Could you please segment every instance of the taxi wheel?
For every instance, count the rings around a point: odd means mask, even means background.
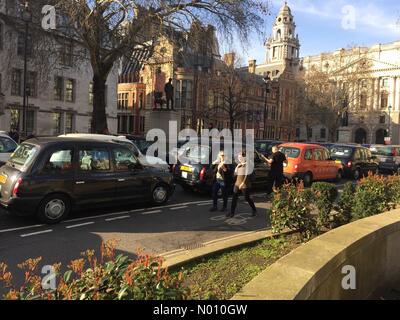
[[[304,186],[305,187],[311,187],[313,178],[312,179],[312,174],[310,173],[306,173],[304,176],[303,180]]]
[[[41,223],[50,224],[54,224],[58,223],[63,220],[69,215],[71,208],[70,201],[68,197],[62,194],[54,194],[49,196],[48,196],[42,200],[39,206],[36,216]]]
[[[168,187],[164,184],[159,184],[153,189],[152,194],[152,202],[157,205],[162,205],[166,203],[168,201],[169,197],[169,192]]]

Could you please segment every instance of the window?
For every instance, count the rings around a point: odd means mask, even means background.
[[[109,152],[105,149],[88,149],[84,150],[79,150],[79,167],[81,171],[106,171],[110,170],[110,159]]]
[[[382,88],[385,89],[389,89],[389,78],[386,78],[382,79]]]
[[[361,110],[365,110],[367,107],[367,98],[366,94],[361,94],[360,97],[360,108]]]
[[[8,138],[4,137],[0,137],[0,153],[9,153],[13,152],[17,148],[17,144],[12,140]]]
[[[118,149],[114,149],[113,154],[114,152],[115,164],[116,170],[121,171],[128,171],[137,166],[138,162],[134,155],[129,149],[121,148],[116,148]]]
[[[26,166],[31,162],[38,151],[39,149],[33,145],[24,143],[20,145],[12,155],[10,158],[10,162],[17,165]]]
[[[26,55],[25,54],[25,35],[24,33],[20,33],[18,34],[17,43],[17,55],[22,56]],[[28,35],[27,38],[27,55],[28,57],[32,55],[32,39],[30,35]]]
[[[326,129],[325,128],[321,128],[320,133],[320,137],[321,139],[325,139],[326,137]]]
[[[74,122],[74,114],[72,113],[66,113],[65,116],[65,133],[71,133],[73,132]]]
[[[32,97],[36,97],[37,95],[37,76],[36,72],[28,72],[27,77],[27,92],[28,96]]]
[[[69,149],[65,150],[60,150],[53,152],[43,169],[44,172],[56,172],[57,174],[66,172],[70,172],[72,169],[72,160],[73,150]]]
[[[53,114],[53,129],[54,135],[58,135],[62,133],[61,130],[61,125],[62,125],[61,121],[62,119],[61,114],[60,112],[56,112],[54,113]]]
[[[11,95],[16,96],[21,96],[22,94],[22,88],[21,84],[22,76],[22,71],[18,69],[14,69],[12,70],[11,83]]]
[[[141,93],[139,93],[139,102],[138,100],[139,104],[139,109],[143,109],[145,103],[144,99],[144,95],[141,91]]]
[[[20,127],[19,123],[20,117],[20,113],[19,109],[10,109],[10,129],[12,128],[16,128],[17,132],[18,131]]]
[[[300,154],[300,149],[292,147],[284,147],[280,148],[280,151],[286,155],[286,157],[291,158],[298,158]]]
[[[72,66],[73,60],[73,42],[70,40],[65,40],[62,45],[60,51],[60,63],[63,65],[68,66]]]
[[[314,152],[314,160],[318,161],[322,161],[327,160],[326,157],[325,153],[323,149],[315,149]]]
[[[118,109],[123,110],[128,109],[128,93],[119,93],[118,96]]]
[[[140,132],[144,132],[145,130],[145,118],[146,117],[142,116],[140,118],[140,129],[139,127]]]
[[[89,105],[93,105],[93,83],[92,81],[89,85]]]
[[[54,84],[54,99],[58,101],[61,101],[63,98],[63,78],[61,77],[55,77]]]
[[[381,95],[381,109],[386,109],[388,106],[388,93],[386,92],[382,92]]]
[[[381,124],[385,124],[386,120],[386,116],[384,115],[380,115],[379,118],[379,123]]]
[[[73,102],[75,97],[75,82],[73,79],[69,79],[66,81],[66,85],[65,100],[68,102]]]
[[[307,160],[312,160],[312,156],[313,154],[312,149],[306,149],[304,159]]]

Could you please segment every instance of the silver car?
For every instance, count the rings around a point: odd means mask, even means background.
[[[400,173],[400,145],[370,145],[370,149],[373,155],[376,156],[379,163],[379,171],[389,171],[393,173]]]
[[[7,162],[11,155],[15,150],[18,146],[18,144],[6,134],[4,133],[0,133],[0,166],[4,165]]]

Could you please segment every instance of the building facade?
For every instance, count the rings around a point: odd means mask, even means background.
[[[350,142],[370,144],[380,144],[389,143],[400,144],[400,129],[399,125],[400,105],[400,41],[387,44],[380,44],[365,48],[340,49],[333,52],[303,58],[301,64],[304,74],[313,68],[317,70],[323,70],[328,67],[338,71],[351,70],[355,63],[362,61],[368,65],[368,70],[365,70],[365,77],[361,77],[357,82],[349,83],[351,95],[346,112],[345,118],[337,132],[337,140],[341,142]],[[313,134],[311,138],[315,141],[327,141],[326,126],[320,124],[312,127]],[[300,139],[306,139],[306,130],[303,126],[297,129]]]
[[[296,105],[296,92],[297,84],[296,79],[298,72],[300,60],[299,56],[300,50],[300,44],[298,35],[296,33],[296,25],[290,7],[286,3],[281,8],[276,18],[274,23],[271,37],[265,41],[266,55],[265,62],[258,65],[256,60],[250,60],[248,64],[248,71],[268,79],[267,97],[265,111],[264,109],[265,128],[264,137],[267,139],[277,139],[289,141],[295,139],[294,117],[294,113]]]
[[[0,0],[0,130],[5,131],[15,128],[20,132],[24,131],[23,114],[26,113],[26,133],[41,136],[52,136],[72,132],[90,132],[93,102],[92,85],[92,69],[85,50],[77,42],[57,37],[57,41],[53,41],[53,35],[46,35],[40,28],[40,8],[32,7],[32,20],[29,24],[29,31],[27,37],[27,73],[26,80],[27,96],[26,111],[23,107],[24,86],[25,24],[21,17],[21,10],[15,1]],[[106,96],[108,125],[110,132],[117,132],[117,81],[118,73],[116,67],[108,78]]]

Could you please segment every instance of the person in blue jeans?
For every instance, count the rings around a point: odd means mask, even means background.
[[[229,169],[225,162],[225,156],[223,151],[220,151],[219,155],[217,160],[213,162],[214,175],[214,179],[212,191],[213,202],[213,206],[209,211],[213,212],[218,210],[218,191],[221,190],[223,199],[223,208],[219,211],[223,212],[227,210],[228,196],[227,188],[227,184]]]

